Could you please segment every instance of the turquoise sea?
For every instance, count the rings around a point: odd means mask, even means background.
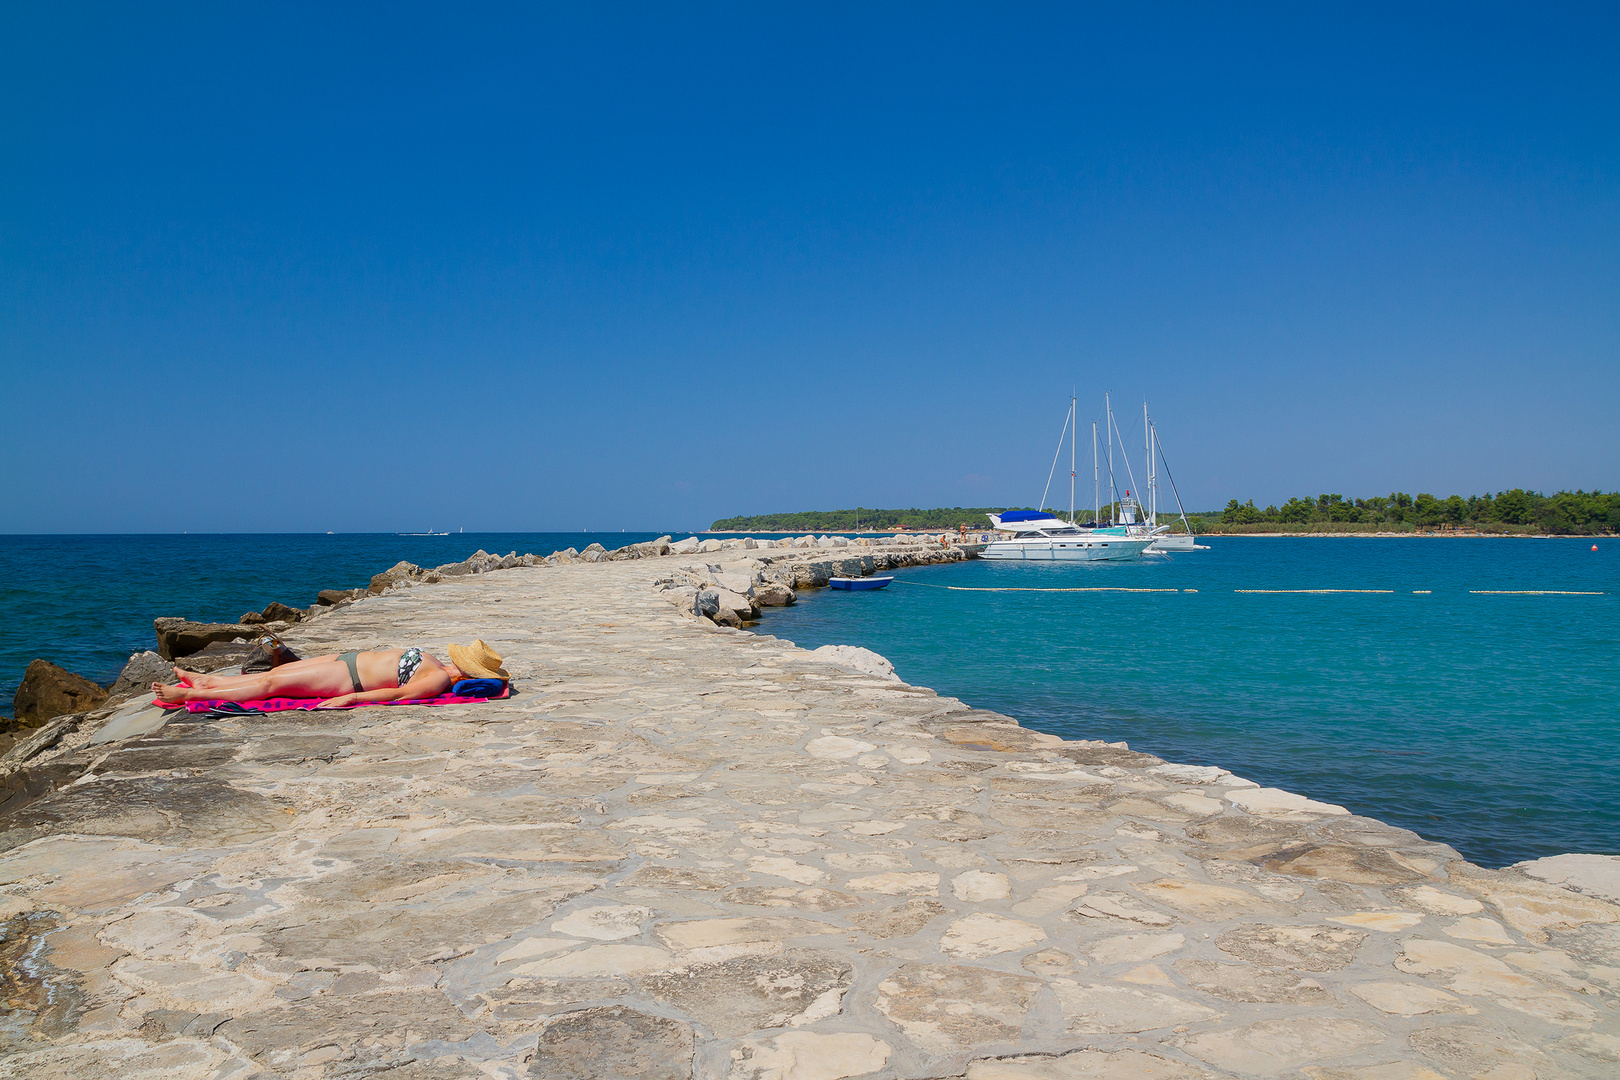
[[[1408,827],[1492,866],[1570,850],[1620,854],[1620,541],[1592,540],[1216,538],[1208,551],[1132,563],[1065,567],[972,563],[900,571],[895,585],[877,592],[807,591],[796,607],[769,611],[758,629],[812,647],[835,642],[866,646],[890,658],[903,678],[1069,737],[1120,740],[1175,761],[1210,764]],[[0,711],[5,711],[27,661],[39,655],[100,681],[111,681],[131,652],[153,646],[151,619],[159,614],[228,621],[274,600],[307,606],[320,588],[358,586],[402,557],[426,566],[461,560],[477,549],[542,553],[599,542],[609,548],[658,536],[650,533],[459,534],[447,537],[368,535],[0,536]],[[976,592],[947,589],[1162,589],[1166,592]],[[1560,590],[1604,595],[1481,595],[1472,590]],[[1247,589],[1381,589],[1376,593],[1238,592]]]
[[[878,592],[807,592],[797,607],[769,611],[758,629],[809,647],[838,643],[865,646],[891,659],[901,677],[1062,736],[1120,741],[1174,761],[1223,766],[1253,780],[1333,802],[1450,844],[1486,866],[1572,851],[1620,853],[1620,541],[1524,539],[1212,538],[1210,550],[1128,563],[1061,566],[977,562],[898,571],[896,583]],[[960,589],[1166,589],[1161,592],[955,592]],[[1484,595],[1484,590],[1598,592],[1604,595]],[[1249,590],[1362,589],[1388,592],[1242,592]]]

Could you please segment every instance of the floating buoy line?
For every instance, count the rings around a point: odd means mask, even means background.
[[[1313,595],[1336,594],[1392,594],[1396,590],[1384,589],[1234,589],[1234,593],[1251,594],[1296,594]]]
[[[896,578],[896,583],[951,591],[972,592],[1089,593],[1198,593],[1198,589],[1131,587],[976,587],[941,585]],[[1237,594],[1276,595],[1315,595],[1348,594],[1391,595],[1398,591],[1391,589],[1232,589]],[[1469,590],[1470,595],[1525,596],[1602,596],[1607,594],[1600,591],[1545,590]],[[1433,590],[1411,590],[1412,595],[1433,595]]]
[[[911,585],[941,589],[950,591],[990,592],[1086,593],[1093,592],[1160,593],[1196,592],[1196,589],[1184,590],[1173,588],[1092,587],[1046,588],[1022,587],[972,587],[937,585],[929,583],[910,581],[898,577],[895,582]]]

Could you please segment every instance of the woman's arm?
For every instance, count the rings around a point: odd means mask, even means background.
[[[326,700],[318,707],[323,708],[339,708],[349,705],[428,699],[439,696],[450,688],[449,676],[440,667],[428,671],[424,664],[405,685],[395,688],[385,688],[343,695]]]

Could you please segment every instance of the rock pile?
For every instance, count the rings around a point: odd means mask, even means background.
[[[749,557],[722,567],[714,564],[684,566],[671,575],[656,580],[653,588],[684,614],[715,624],[736,628],[758,619],[762,607],[787,606],[796,602],[795,589],[825,587],[832,577],[859,577],[894,568],[960,561],[972,557],[965,548],[931,543],[908,545],[894,543],[895,538],[884,537],[886,551],[838,558],[811,558],[795,555]],[[801,548],[849,547],[846,537],[802,537],[788,543]],[[822,545],[821,540],[836,540],[837,544]],[[737,546],[749,541],[724,541]]]

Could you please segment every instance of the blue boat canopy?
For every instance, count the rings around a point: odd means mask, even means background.
[[[1052,514],[1044,511],[1009,511],[999,515],[999,519],[1004,522],[1018,522],[1054,519]]]

